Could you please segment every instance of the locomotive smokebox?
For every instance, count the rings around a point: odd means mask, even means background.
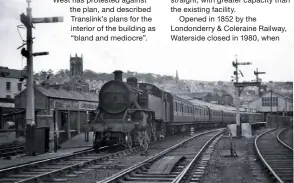
[[[134,77],[130,77],[127,79],[127,83],[135,87],[137,87],[138,80],[136,80],[138,79]]]
[[[114,74],[114,80],[121,81],[122,81],[122,76],[123,72],[121,70],[117,70],[113,72]]]

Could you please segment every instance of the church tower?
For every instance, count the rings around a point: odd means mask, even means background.
[[[176,78],[175,76],[176,82],[176,91],[177,89],[176,93],[179,94],[180,86],[178,74],[178,72],[176,69]]]
[[[74,57],[73,58],[70,54],[70,69],[71,77],[75,77],[78,76],[82,77],[83,75],[83,55],[80,56],[82,57],[78,57],[76,53]]]
[[[176,69],[176,75],[175,80],[176,78],[176,83],[180,82],[179,81],[178,72]]]

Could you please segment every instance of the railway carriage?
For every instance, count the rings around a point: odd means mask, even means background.
[[[204,123],[209,121],[209,108],[207,106],[203,106],[197,105],[198,106],[194,106],[194,121],[201,123]]]
[[[174,120],[170,122],[172,122],[175,130],[175,133],[180,132],[186,132],[189,127],[189,125],[193,123],[193,104],[190,102],[173,95],[172,98],[173,96],[174,116]]]
[[[223,114],[223,121],[229,124],[231,123],[235,123],[236,117],[236,115],[234,111],[224,111]]]
[[[235,123],[235,111],[211,107],[202,104],[196,105],[187,100],[178,97],[160,89],[154,85],[146,83],[138,83],[136,78],[132,77],[127,79],[127,83],[122,81],[122,71],[114,71],[114,79],[104,84],[101,89],[99,95],[99,105],[95,114],[91,119],[87,129],[94,132],[94,146],[97,150],[101,146],[116,144],[121,144],[127,147],[131,147],[135,144],[139,144],[143,148],[148,149],[149,142],[154,141],[163,136],[170,135],[181,132],[185,132],[192,127],[196,128],[226,126],[228,124]],[[261,115],[253,113],[241,113],[241,122],[251,122],[261,120]]]

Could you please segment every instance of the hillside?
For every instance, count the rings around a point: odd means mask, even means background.
[[[210,82],[205,81],[185,80],[179,80],[179,85],[176,84],[176,80],[174,76],[168,76],[149,73],[141,73],[128,71],[123,74],[124,79],[131,77],[136,77],[139,82],[145,82],[154,84],[163,89],[172,93],[180,93],[184,94],[199,93],[209,92],[213,93],[224,94],[229,94],[234,96],[234,89],[233,82],[220,81]],[[88,69],[83,72],[83,77],[86,82],[90,84],[90,90],[95,90],[99,91],[102,86],[105,82],[113,79],[113,73],[97,73]],[[70,76],[69,70],[62,69],[55,73],[51,70],[46,71],[42,71],[34,75],[37,81],[51,80],[51,83],[60,84],[69,80]],[[270,82],[261,84],[266,85],[268,90],[271,89],[283,94],[292,96],[293,90],[293,82]],[[258,95],[258,89],[255,87],[246,87],[242,92],[241,99],[244,101],[249,101],[255,99]]]

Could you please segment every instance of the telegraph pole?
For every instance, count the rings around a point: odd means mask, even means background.
[[[236,92],[236,116],[237,132],[237,137],[241,137],[242,136],[241,131],[242,133],[241,129],[240,116],[240,97],[239,99],[241,91],[239,86],[235,86]],[[235,80],[236,78],[236,83],[239,83],[239,80],[238,65],[251,65],[251,63],[249,62],[238,62],[237,57],[235,61],[235,63],[233,60],[232,64],[235,68],[236,70],[234,72],[235,77],[236,75]]]
[[[256,82],[259,82],[259,77],[257,77],[261,74],[266,74],[266,72],[259,72],[257,67],[255,72],[254,70],[254,74],[256,77]],[[263,86],[260,86],[258,87],[259,91],[259,95],[261,95],[261,87]]]
[[[32,0],[26,0],[28,4],[27,10],[27,14],[26,16],[23,12],[20,16],[20,20],[25,26],[27,30],[27,39],[26,43],[27,47],[27,51],[24,47],[21,51],[22,56],[26,57],[27,59],[27,92],[26,115],[26,134],[27,154],[30,155],[34,155],[35,149],[34,143],[35,137],[34,139],[35,129],[35,104],[34,89],[33,85],[34,81],[33,74],[33,56],[38,56],[47,55],[50,53],[46,52],[41,52],[33,53],[33,40],[32,33],[33,23],[44,23],[59,22],[63,22],[63,17],[59,17],[39,18],[33,18],[32,15],[32,8],[30,7],[31,1]]]

